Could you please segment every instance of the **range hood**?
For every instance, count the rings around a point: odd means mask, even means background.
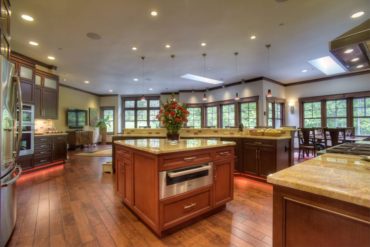
[[[334,40],[330,42],[330,51],[343,65],[347,70],[352,71],[357,71],[366,69],[370,69],[370,19],[367,19],[366,21],[350,30],[342,35],[338,37]]]

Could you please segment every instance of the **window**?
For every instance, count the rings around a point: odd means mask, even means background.
[[[320,101],[318,102],[307,102],[303,103],[303,126],[304,128],[308,128],[321,127],[321,103]]]
[[[113,134],[114,132],[114,115],[115,111],[114,107],[101,107],[101,118],[106,119],[107,119],[107,133]]]
[[[230,128],[235,127],[235,104],[228,104],[226,105],[222,105],[222,127],[225,128]]]
[[[201,107],[190,107],[187,109],[189,112],[188,121],[187,126],[191,128],[201,128],[202,126],[202,120]]]
[[[361,136],[369,136],[370,134],[370,97],[366,97],[362,98],[357,98],[353,99],[353,127],[355,127],[355,134]]]
[[[347,100],[345,99],[342,99],[338,100],[330,100],[326,101],[326,124],[328,128],[348,127],[347,126]]]
[[[267,125],[268,127],[279,128],[283,125],[283,119],[284,103],[272,102],[268,102],[268,106]]]
[[[124,99],[123,102],[124,113],[123,115],[124,119],[123,124],[124,122],[124,128],[148,128],[146,127],[155,128],[159,128],[160,124],[156,117],[158,115],[160,107],[160,102],[159,97],[151,97],[143,100],[140,98],[132,98]]]
[[[241,122],[245,128],[253,128],[257,126],[257,103],[255,102],[249,102],[245,103],[241,103],[240,106],[240,118]]]
[[[218,111],[217,106],[208,106],[210,107],[206,107],[206,127],[211,128],[217,128],[218,126]]]

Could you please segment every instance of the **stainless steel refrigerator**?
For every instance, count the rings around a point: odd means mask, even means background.
[[[15,226],[17,212],[16,214],[16,183],[22,172],[21,167],[16,164],[16,159],[19,154],[20,142],[22,135],[22,100],[20,82],[18,77],[13,76],[14,66],[4,57],[0,55],[0,81],[1,85],[0,92],[0,142],[1,148],[0,152],[1,160],[0,178],[1,182],[0,199],[1,209],[0,216],[1,226],[0,243],[1,247],[5,246],[11,235]]]

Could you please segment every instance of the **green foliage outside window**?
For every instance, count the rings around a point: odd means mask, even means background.
[[[307,102],[303,104],[303,114],[304,124],[303,122],[304,128],[317,128],[321,127],[321,102]]]
[[[257,123],[257,106],[256,102],[250,102],[246,103],[241,103],[240,108],[240,114],[241,122],[244,126],[246,128],[252,128],[256,127]]]
[[[201,128],[202,117],[201,114],[201,109],[200,107],[192,108],[189,107],[187,110],[189,111],[188,122],[187,121],[187,126],[193,128]]]
[[[356,135],[365,136],[370,136],[370,97],[366,97],[368,98],[357,98],[353,100],[353,117],[354,115],[353,123],[355,128],[356,134]]]
[[[222,105],[222,127],[225,128],[235,127],[235,106],[234,104],[230,104],[228,105]]]

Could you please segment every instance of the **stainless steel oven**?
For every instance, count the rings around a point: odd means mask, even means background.
[[[159,182],[160,190],[160,199],[163,199],[172,196],[180,194],[186,192],[209,185],[213,184],[213,162],[208,162],[210,163],[205,163],[177,169],[165,171],[159,173],[160,184]]]
[[[34,153],[34,107],[33,105],[29,105],[23,104],[22,111],[22,135],[20,145],[20,150],[19,154],[20,156],[29,155]]]

